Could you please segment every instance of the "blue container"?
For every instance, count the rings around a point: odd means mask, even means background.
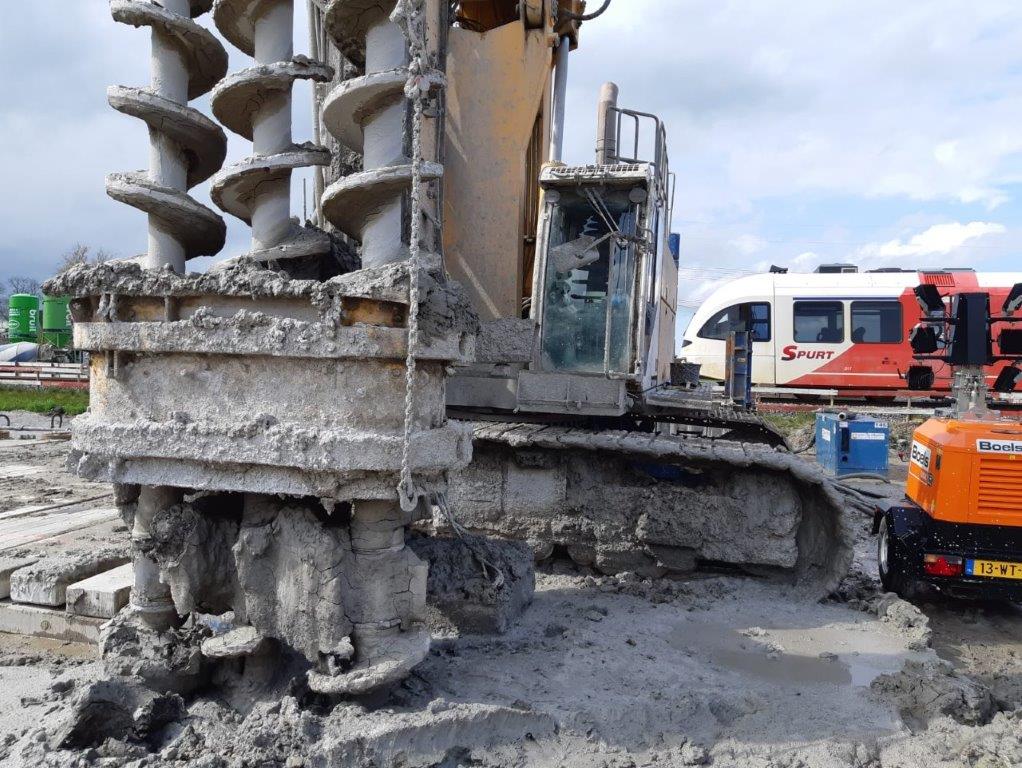
[[[852,414],[818,413],[816,420],[816,443],[817,461],[827,471],[838,476],[854,473],[869,473],[887,475],[889,464],[889,449],[890,431],[888,422]]]

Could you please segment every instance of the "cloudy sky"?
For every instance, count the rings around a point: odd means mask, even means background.
[[[823,0],[614,0],[605,16],[583,27],[583,43],[571,61],[566,160],[588,162],[594,142],[595,102],[600,83],[611,78],[621,86],[621,104],[662,115],[669,133],[672,166],[679,176],[674,228],[683,234],[681,302],[691,306],[722,280],[777,264],[807,270],[822,262],[848,261],[867,266],[973,266],[987,270],[1022,270],[1022,5],[1015,0]],[[111,21],[105,0],[61,0],[59,13],[54,3],[24,3],[0,25],[0,158],[6,181],[0,188],[0,277],[22,274],[43,278],[76,241],[126,257],[144,250],[146,229],[143,215],[105,198],[103,174],[148,165],[145,126],[108,108],[104,95],[107,84],[143,85],[148,81],[148,34]],[[309,93],[300,85],[296,93],[296,139],[310,138]],[[250,233],[230,216],[227,255],[244,252]],[[244,157],[247,143],[232,137],[229,160]],[[293,211],[301,211],[301,179],[295,178]],[[229,46],[232,70],[245,65],[245,57]],[[208,203],[205,187],[194,194]],[[307,48],[301,31],[297,51]]]

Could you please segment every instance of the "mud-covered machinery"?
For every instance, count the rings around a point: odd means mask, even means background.
[[[443,246],[446,268],[464,286],[482,320],[474,363],[458,366],[447,382],[448,415],[474,424],[474,462],[450,474],[449,501],[464,524],[481,532],[529,539],[541,557],[558,548],[578,561],[608,572],[689,570],[704,562],[782,573],[811,592],[823,593],[847,571],[851,550],[837,495],[817,470],[786,451],[779,436],[753,413],[727,407],[692,375],[673,381],[679,252],[671,227],[674,178],[669,165],[666,129],[655,115],[618,107],[616,85],[604,85],[599,101],[595,163],[573,166],[562,162],[563,115],[570,50],[577,44],[580,9],[569,3],[455,3],[454,26],[447,32],[444,113]]]
[[[677,263],[669,245],[671,184],[664,131],[653,117],[617,108],[609,90],[602,109],[599,163],[575,169],[560,163],[568,59],[586,15],[582,0],[317,0],[309,3],[312,57],[293,55],[294,0],[109,0],[114,20],[152,33],[152,84],[109,89],[110,106],[148,126],[150,169],[107,177],[107,194],[147,215],[148,248],[136,259],[73,267],[48,283],[48,292],[72,297],[75,346],[90,353],[91,410],[74,423],[71,462],[78,475],[114,485],[119,508],[130,528],[135,579],[130,609],[112,621],[103,644],[108,664],[132,667],[156,688],[195,689],[241,659],[262,658],[245,669],[305,674],[309,687],[322,694],[358,695],[399,680],[427,655],[426,566],[405,545],[408,527],[448,499],[455,513],[473,528],[531,540],[541,554],[562,545],[571,556],[607,571],[688,569],[705,560],[781,570],[816,594],[837,583],[851,557],[838,497],[824,476],[781,449],[758,443],[674,435],[656,425],[716,426],[730,438],[769,434],[758,421],[718,413],[699,387],[670,387]],[[202,273],[187,272],[188,261],[223,249],[227,223],[187,192],[207,179],[215,206],[252,227],[250,250]],[[316,114],[314,142],[296,142],[292,132],[292,89],[297,80],[312,81]],[[618,124],[654,122],[651,159],[625,158],[617,148]],[[313,222],[291,218],[291,176],[304,167],[315,173]],[[251,142],[251,155],[225,168],[226,133],[190,103],[207,93],[218,123]],[[255,61],[231,73],[220,39],[195,20],[208,12],[224,39]],[[219,615],[212,638],[195,617]]]
[[[912,377],[928,387],[926,372],[933,361],[952,366],[954,403],[949,412],[924,422],[913,435],[904,502],[876,511],[873,533],[878,534],[878,575],[887,589],[910,596],[921,581],[945,592],[983,597],[1005,596],[1017,600],[1022,594],[1022,424],[987,407],[989,385],[983,368],[997,361],[1011,361],[992,383],[996,392],[1011,393],[1022,379],[1022,330],[1013,326],[1022,323],[1022,283],[1010,291],[999,315],[991,313],[989,294],[977,291],[949,297],[947,304],[935,285],[923,285],[915,290],[925,314],[909,338],[920,363]]]

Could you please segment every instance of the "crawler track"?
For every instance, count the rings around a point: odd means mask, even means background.
[[[472,465],[452,476],[450,495],[452,507],[466,526],[483,533],[529,539],[540,552],[560,546],[576,561],[609,573],[630,570],[653,573],[690,570],[708,564],[724,564],[779,578],[807,596],[821,598],[835,588],[851,565],[853,540],[841,496],[821,470],[785,450],[752,443],[618,431],[600,431],[533,424],[475,422]]]

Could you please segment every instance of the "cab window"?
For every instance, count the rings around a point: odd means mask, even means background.
[[[770,304],[765,302],[748,302],[731,306],[718,312],[707,320],[697,334],[700,338],[725,341],[732,332],[750,330],[754,341],[761,342],[769,341],[771,337]]]
[[[901,343],[903,339],[903,319],[901,303],[893,301],[854,301],[851,305],[851,338],[854,343]]]
[[[839,301],[796,301],[794,305],[794,341],[801,343],[840,343],[844,341],[844,304]]]

